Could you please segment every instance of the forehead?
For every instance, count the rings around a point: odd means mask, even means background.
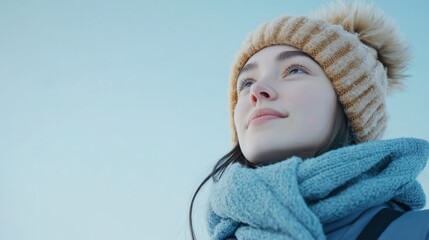
[[[270,58],[274,59],[279,53],[286,51],[301,51],[300,49],[287,45],[274,45],[262,49],[249,58],[245,65],[249,63],[259,62]]]

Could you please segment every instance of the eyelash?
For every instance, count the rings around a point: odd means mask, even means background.
[[[301,70],[303,74],[304,72],[305,74],[309,73],[308,69],[305,67],[301,65],[296,65],[298,64],[294,65],[293,65],[287,68],[284,72],[282,76],[284,78],[288,76],[291,72],[293,70]]]
[[[247,78],[241,81],[240,82],[240,83],[237,90],[239,91],[237,92],[240,92],[244,89],[246,84],[250,82],[255,82],[255,80],[250,78]]]
[[[292,70],[299,70],[303,72],[301,73],[309,73],[309,72],[305,66],[295,64],[290,66],[283,72],[282,77],[285,78],[289,75],[290,75]],[[240,92],[246,87],[245,85],[250,82],[255,82],[255,80],[251,78],[247,78],[241,81],[240,81],[237,91]],[[300,73],[295,73],[298,74]]]

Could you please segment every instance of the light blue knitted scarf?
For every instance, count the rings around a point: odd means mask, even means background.
[[[417,139],[404,138],[400,139],[367,142],[331,151],[318,157],[304,160],[297,157],[293,157],[277,163],[253,169],[244,167],[239,164],[233,164],[224,173],[218,182],[214,183],[210,192],[208,213],[209,233],[214,240],[221,240],[233,234],[240,240],[257,239],[324,239],[323,224],[342,218],[355,211],[365,209],[392,200],[403,204],[412,209],[419,209],[425,206],[425,196],[421,186],[416,180],[417,175],[422,171],[429,155],[429,146],[427,141]]]

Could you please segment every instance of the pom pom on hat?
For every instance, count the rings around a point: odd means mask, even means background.
[[[407,77],[404,72],[411,57],[409,46],[405,43],[392,19],[388,18],[382,10],[378,9],[372,4],[365,4],[361,2],[351,2],[335,1],[327,4],[320,10],[313,15],[317,18],[324,19],[329,22],[336,25],[340,25],[348,32],[357,34],[361,42],[375,50],[377,54],[377,60],[381,62],[387,71],[389,89],[402,88],[402,81]]]

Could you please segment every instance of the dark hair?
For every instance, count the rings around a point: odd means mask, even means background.
[[[211,172],[201,183],[197,188],[192,197],[189,210],[189,214],[188,218],[191,235],[193,240],[196,240],[192,219],[193,207],[194,202],[197,195],[203,186],[212,178],[214,182],[218,181],[228,166],[236,162],[248,167],[253,168],[258,167],[253,163],[249,162],[244,156],[238,143],[232,148],[232,150],[226,154],[216,163]],[[356,144],[356,139],[350,127],[342,106],[340,103],[337,103],[337,109],[333,128],[329,138],[326,145],[322,146],[316,153],[314,157],[319,156],[327,152],[344,146]]]

